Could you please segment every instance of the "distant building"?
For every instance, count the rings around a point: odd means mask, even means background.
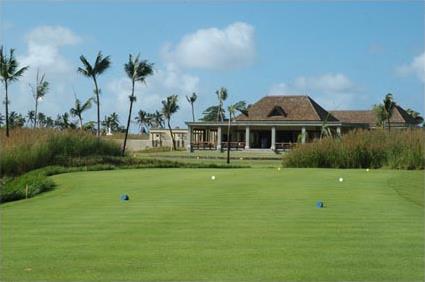
[[[309,96],[265,96],[250,107],[249,107],[247,115],[240,115],[231,123],[230,140],[230,148],[243,150],[254,149],[268,149],[275,150],[290,149],[294,144],[309,142],[316,138],[320,138],[323,124],[334,134],[339,135],[356,128],[363,128],[367,129],[376,127],[376,119],[374,114],[371,110],[357,111],[327,111]],[[194,150],[201,149],[220,150],[226,147],[228,139],[227,132],[228,121],[222,122],[186,122],[189,131],[188,140],[189,149]],[[399,106],[395,106],[391,121],[391,127],[400,128],[416,127],[415,119]]]
[[[156,147],[173,147],[172,140],[169,129],[163,128],[151,128],[149,131],[151,145],[153,148]],[[177,148],[184,148],[188,145],[187,140],[188,130],[186,129],[185,129],[176,128],[172,129]]]

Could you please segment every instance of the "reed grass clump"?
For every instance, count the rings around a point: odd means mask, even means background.
[[[425,165],[425,133],[423,129],[411,129],[386,131],[377,129],[378,130],[354,130],[344,135],[340,138],[326,138],[309,143],[301,145],[287,154],[283,158],[283,165],[287,167],[308,167],[331,168],[379,168],[384,167],[396,169],[424,169]]]

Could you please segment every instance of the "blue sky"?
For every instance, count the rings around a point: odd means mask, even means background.
[[[46,73],[52,89],[41,105],[41,110],[51,115],[69,110],[74,98],[73,88],[81,99],[91,97],[92,89],[90,81],[76,73],[81,53],[92,59],[98,50],[112,57],[113,66],[100,80],[102,91],[102,115],[118,112],[124,122],[128,105],[129,85],[122,68],[130,53],[140,53],[143,58],[155,63],[155,75],[137,89],[138,100],[136,110],[152,111],[161,107],[161,100],[172,93],[180,96],[181,109],[172,124],[180,126],[191,117],[189,106],[184,96],[196,91],[200,96],[196,107],[197,117],[208,106],[215,103],[215,90],[222,86],[228,88],[230,95],[228,103],[243,100],[253,103],[264,95],[307,94],[328,109],[366,109],[381,100],[386,93],[392,92],[401,106],[413,108],[423,113],[424,104],[423,87],[425,79],[424,26],[424,2],[414,2],[273,2],[262,3],[248,2],[180,2],[96,1],[92,2],[50,1],[3,1],[1,5],[1,43],[8,48],[15,48],[20,61],[31,66],[31,71],[11,88],[11,109],[26,113],[33,104],[28,84],[34,80],[37,68]],[[95,109],[87,114],[86,119],[94,119]]]

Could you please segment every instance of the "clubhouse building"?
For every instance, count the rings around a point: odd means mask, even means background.
[[[321,136],[322,128],[326,127],[333,135],[340,135],[357,128],[371,129],[376,127],[376,119],[372,110],[340,111],[327,111],[309,96],[266,96],[249,107],[247,114],[240,114],[231,124],[230,133],[227,137],[228,121],[219,122],[213,121],[186,122],[188,127],[187,146],[190,150],[219,150],[227,148],[228,138],[231,149],[240,150],[266,149],[277,150],[284,150],[292,148],[295,144],[309,142]],[[415,119],[399,106],[395,106],[390,122],[392,128],[407,128],[416,126]]]

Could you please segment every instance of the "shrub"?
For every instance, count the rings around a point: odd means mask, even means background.
[[[287,154],[283,158],[283,165],[287,167],[312,167],[335,168],[375,168],[386,167],[400,169],[424,169],[425,165],[424,149],[425,133],[422,129],[393,130],[389,132],[377,129],[378,130],[354,130],[344,135],[340,138],[327,138],[299,146],[295,149]]]
[[[11,136],[7,139],[2,133],[0,136],[1,147],[0,148],[0,177],[6,175],[16,176],[32,170],[54,164],[66,165],[68,161],[73,161],[77,159],[102,156],[120,156],[120,146],[112,141],[98,139],[92,134],[80,131],[60,131],[49,129],[17,129],[12,132]]]

